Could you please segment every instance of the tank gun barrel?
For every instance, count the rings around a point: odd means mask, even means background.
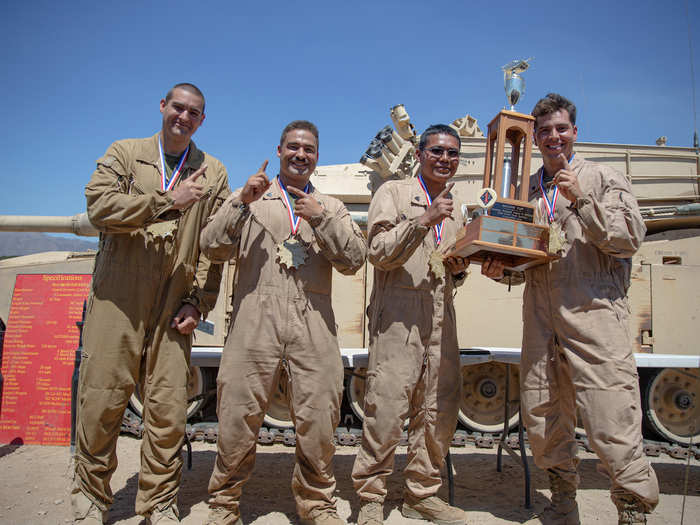
[[[700,203],[692,203],[690,204],[671,206],[662,206],[642,207],[640,211],[645,219],[661,218],[675,216],[691,216],[700,215]]]
[[[70,216],[38,216],[0,215],[0,231],[17,232],[42,232],[65,233],[72,233],[79,236],[98,236],[99,233],[90,222],[85,212]]]

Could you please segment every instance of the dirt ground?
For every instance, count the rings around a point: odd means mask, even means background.
[[[69,482],[69,448],[5,445],[0,447],[0,524],[70,524]],[[523,523],[546,504],[549,495],[546,474],[534,468],[532,480],[534,493],[532,510],[524,509],[524,482],[519,465],[506,455],[502,474],[496,471],[496,449],[483,449],[469,445],[451,449],[456,473],[455,481],[455,503],[469,512],[473,524]],[[247,525],[298,524],[290,488],[290,482],[294,459],[293,448],[279,445],[259,446],[255,471],[245,490],[241,504],[243,521]],[[689,462],[662,456],[651,459],[658,475],[662,494],[659,506],[649,518],[649,525],[680,524],[684,509],[684,525],[700,524],[700,462],[694,458]],[[179,498],[180,512],[183,524],[202,524],[207,515],[206,490],[216,453],[216,444],[194,442],[192,470],[185,470]],[[121,435],[118,444],[119,466],[112,481],[115,498],[107,523],[137,525],[144,522],[133,510],[136,491],[140,440]],[[617,524],[615,508],[609,498],[607,479],[595,470],[597,460],[593,454],[581,452],[581,486],[578,497],[583,524]],[[349,478],[356,451],[356,447],[338,447],[334,465],[337,481],[338,510],[341,517],[352,523],[357,520],[358,506]],[[389,479],[389,494],[384,507],[387,525],[422,523],[400,516],[402,476],[396,473]],[[399,447],[396,467],[400,470],[405,463],[405,448]],[[447,483],[439,495],[447,499]]]

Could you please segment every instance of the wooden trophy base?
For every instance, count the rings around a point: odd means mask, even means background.
[[[547,247],[549,232],[549,227],[545,225],[539,225],[506,218],[481,215],[468,224],[458,233],[458,237],[454,247],[447,255],[465,257],[476,263],[482,263],[486,258],[496,256],[505,262],[505,268],[509,270],[520,271],[546,263],[557,258],[547,253]]]

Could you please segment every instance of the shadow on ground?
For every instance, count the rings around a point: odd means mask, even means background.
[[[541,510],[547,502],[548,481],[546,473],[536,468],[529,457],[532,475],[533,509],[524,509],[524,481],[521,466],[506,455],[503,461],[503,472],[496,472],[496,456],[474,450],[474,452],[453,454],[453,463],[457,473],[455,477],[455,504],[468,511],[483,511],[505,520],[520,523],[532,516],[534,510]],[[266,447],[259,447],[254,472],[244,489],[241,505],[243,523],[252,522],[260,516],[249,511],[248,501],[255,501],[255,507],[285,514],[292,523],[297,523],[295,504],[290,488],[295,456],[293,447],[287,452],[266,452]],[[190,514],[192,506],[206,500],[208,483],[216,455],[214,451],[193,451],[192,471],[185,468],[179,496],[179,506],[181,519]],[[680,462],[655,465],[662,494],[683,494],[685,490],[685,474],[688,467],[688,495],[700,494],[700,467],[697,461],[691,461],[690,467]],[[355,454],[338,454],[333,461],[337,480],[336,497],[349,501],[352,509],[349,521],[356,522],[359,509],[350,474]],[[403,485],[401,472],[406,462],[406,455],[402,453],[396,456],[395,472],[387,480],[388,493],[384,507],[385,517],[394,509],[401,509]],[[580,464],[581,490],[608,490],[609,480],[596,470],[597,459],[584,459]],[[115,494],[115,499],[134,501],[137,488],[137,475],[127,481],[126,486]],[[135,516],[132,503],[123,511],[110,513],[110,523]],[[438,495],[446,501],[448,497],[447,480]],[[485,490],[491,495],[484,499]]]

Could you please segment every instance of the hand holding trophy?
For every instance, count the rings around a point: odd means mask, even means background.
[[[547,262],[556,256],[549,253],[547,244],[549,226],[545,224],[535,224],[535,205],[528,203],[528,194],[534,127],[534,117],[514,111],[514,107],[523,93],[525,84],[521,74],[529,67],[528,60],[513,60],[503,68],[506,96],[511,106],[510,110],[503,109],[488,125],[483,186],[478,198],[480,209],[477,216],[466,226],[455,246],[447,255],[466,257],[477,263],[499,259],[506,269],[520,271]],[[511,145],[511,159],[506,159],[506,141]]]

